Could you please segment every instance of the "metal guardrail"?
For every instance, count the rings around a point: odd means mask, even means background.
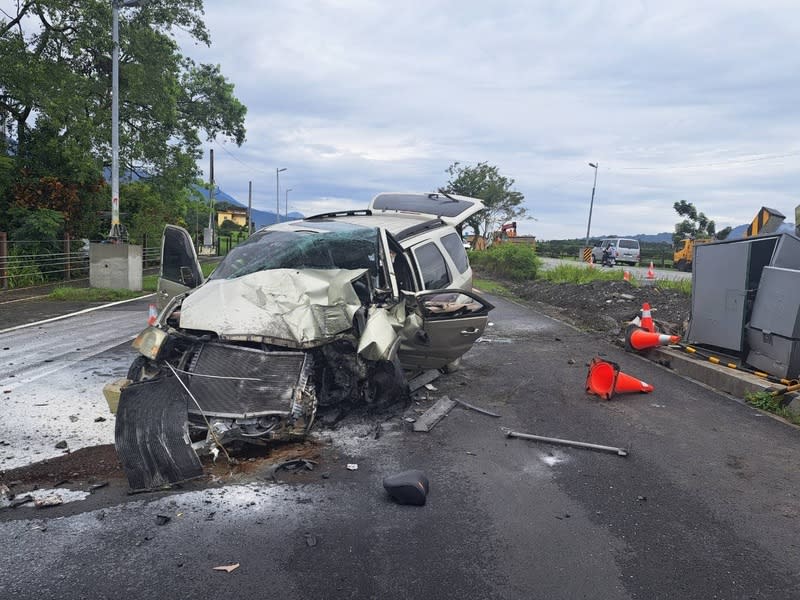
[[[46,242],[23,240],[8,240],[5,232],[0,232],[0,290],[6,290],[52,283],[86,280],[89,278],[89,249],[82,240],[63,239]],[[219,235],[216,240],[216,256],[223,256],[240,243],[246,240],[247,235]],[[159,267],[161,258],[161,247],[159,238],[159,244],[150,246],[145,245],[142,250],[143,269]],[[194,240],[198,245],[200,240]]]
[[[9,241],[0,231],[0,289],[5,290],[44,284],[89,279],[89,251],[82,242],[73,240],[55,240],[46,244],[39,241]],[[159,266],[161,257],[161,250],[160,246],[143,247],[142,256],[144,268]]]

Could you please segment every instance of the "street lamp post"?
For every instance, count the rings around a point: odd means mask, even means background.
[[[595,171],[594,176],[594,180],[591,197],[589,214],[587,228],[585,247],[589,248],[590,231],[594,198],[596,186],[598,165],[600,163],[592,163],[588,163],[590,167],[594,168]]]
[[[122,238],[122,231],[119,212],[119,32],[119,8],[139,6],[141,0],[112,0],[112,170],[112,200],[111,223],[109,238],[116,242]]]
[[[293,188],[289,188],[285,190],[285,220],[288,221],[288,193],[293,190],[291,189]]]
[[[280,216],[279,195],[279,173],[287,170],[287,168],[276,168],[276,223],[280,223]]]

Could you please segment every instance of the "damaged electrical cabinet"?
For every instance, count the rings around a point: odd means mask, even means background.
[[[138,336],[133,344],[140,354],[130,367],[126,383],[109,384],[104,391],[110,404],[118,398],[115,444],[132,490],[147,490],[199,476],[203,471],[198,456],[245,443],[258,444],[302,438],[310,431],[319,407],[386,404],[404,399],[408,392],[407,372],[453,367],[483,333],[492,305],[471,290],[471,268],[455,226],[484,207],[475,199],[444,194],[381,194],[374,199],[369,210],[326,214],[262,229],[231,251],[205,282],[188,232],[168,225],[163,238],[158,320]]]

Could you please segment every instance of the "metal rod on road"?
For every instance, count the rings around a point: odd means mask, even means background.
[[[506,433],[507,437],[512,437],[537,441],[555,444],[564,445],[597,450],[616,454],[619,456],[628,457],[628,450],[621,448],[563,439],[547,437],[517,432],[504,428],[502,430]]]

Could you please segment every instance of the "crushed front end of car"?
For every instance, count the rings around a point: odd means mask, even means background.
[[[313,236],[268,235],[253,238],[226,258],[208,281],[192,292],[176,297],[161,313],[156,324],[144,330],[133,343],[139,354],[129,369],[128,381],[120,391],[114,442],[132,490],[148,490],[200,476],[204,473],[198,455],[224,453],[242,443],[257,444],[300,439],[308,433],[320,406],[394,401],[406,397],[407,383],[396,355],[406,318],[404,306],[383,289],[377,231],[361,230]],[[333,257],[348,268],[341,269]]]

